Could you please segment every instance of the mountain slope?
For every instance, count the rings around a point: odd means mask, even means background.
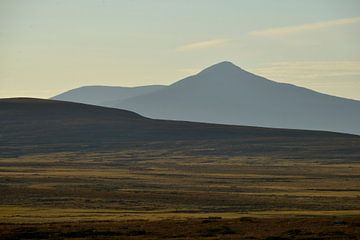
[[[127,98],[149,93],[160,89],[165,86],[159,85],[149,85],[151,86],[129,87],[121,87],[99,86],[86,86],[70,90],[53,97],[51,99],[55,100],[59,100],[89,104],[103,106],[111,106]]]
[[[93,149],[133,148],[139,146],[153,148],[157,143],[166,148],[175,144],[177,149],[187,145],[191,148],[196,148],[200,146],[207,148],[211,147],[222,153],[233,153],[250,154],[256,152],[265,152],[269,154],[282,148],[287,154],[289,147],[293,146],[303,153],[308,153],[314,147],[319,145],[328,147],[335,151],[340,142],[351,149],[355,146],[360,146],[360,138],[353,135],[341,134],[326,132],[262,128],[198,123],[175,121],[155,120],[143,117],[135,113],[123,110],[66,102],[50,100],[21,98],[17,99],[0,99],[0,155],[4,156],[11,155],[19,155],[27,153],[67,151],[82,151]],[[306,152],[301,150],[300,145],[307,146]]]
[[[201,122],[284,128],[300,129],[323,130],[349,133],[360,134],[360,101],[336,97],[320,93],[307,89],[288,84],[274,82],[243,70],[229,62],[223,62],[212,66],[193,76],[184,79],[154,92],[126,99],[114,107],[131,110],[148,117],[160,119],[187,120]]]

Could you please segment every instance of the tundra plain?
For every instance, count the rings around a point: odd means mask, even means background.
[[[6,100],[3,105],[4,117],[0,120],[5,128],[1,128],[0,185],[0,234],[2,239],[222,239],[354,239],[359,238],[360,214],[360,137],[353,135],[324,132],[258,128],[152,120],[127,112],[71,103],[64,103],[53,101],[20,99],[22,100]],[[13,129],[23,129],[22,133]]]

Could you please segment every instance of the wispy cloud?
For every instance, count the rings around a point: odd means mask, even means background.
[[[339,19],[328,21],[319,22],[307,24],[291,26],[285,27],[273,28],[256,31],[250,32],[249,35],[254,36],[268,37],[275,36],[279,36],[308,31],[334,27],[338,26],[355,24],[359,24],[360,22],[360,17],[356,17],[354,18],[349,18]]]
[[[360,61],[296,61],[294,62],[277,62],[270,64],[270,65],[255,69],[255,72],[259,74],[274,80],[310,80],[321,79],[329,77],[335,77],[356,76],[360,76]]]
[[[195,42],[183,45],[176,48],[176,51],[189,51],[203,49],[213,48],[225,45],[226,43],[230,41],[230,39],[226,39],[220,38],[222,39],[215,39],[197,42]]]

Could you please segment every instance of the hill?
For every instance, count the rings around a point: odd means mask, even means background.
[[[159,85],[149,85],[151,86],[129,87],[121,87],[99,86],[86,86],[74,89],[68,91],[55,96],[50,99],[57,100],[61,100],[89,104],[103,106],[111,106],[127,98],[133,97],[153,92],[154,91],[159,90],[165,86]]]
[[[23,98],[15,99],[0,99],[0,123],[2,127],[0,131],[0,137],[1,155],[22,153],[76,150],[83,151],[87,149],[116,148],[134,147],[140,144],[151,147],[155,143],[165,146],[182,142],[187,146],[193,147],[200,143],[208,147],[217,144],[217,151],[227,151],[233,154],[239,152],[268,151],[269,155],[273,151],[279,151],[282,144],[287,147],[291,145],[307,144],[333,145],[340,141],[350,141],[348,148],[352,147],[351,141],[360,139],[360,138],[352,135],[340,134],[328,132],[278,129],[197,123],[180,121],[152,120],[129,111],[75,103],[50,100]]]

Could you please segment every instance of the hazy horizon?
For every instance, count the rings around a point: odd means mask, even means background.
[[[230,61],[246,70],[275,81],[293,84],[331,95],[360,100],[360,11],[360,2],[355,0],[283,1],[233,1],[202,0],[189,3],[185,1],[132,1],[128,0],[118,1],[101,0],[85,1],[36,1],[1,0],[0,8],[0,97],[25,96],[47,98],[73,88],[89,85],[121,86],[168,85],[221,61]]]

